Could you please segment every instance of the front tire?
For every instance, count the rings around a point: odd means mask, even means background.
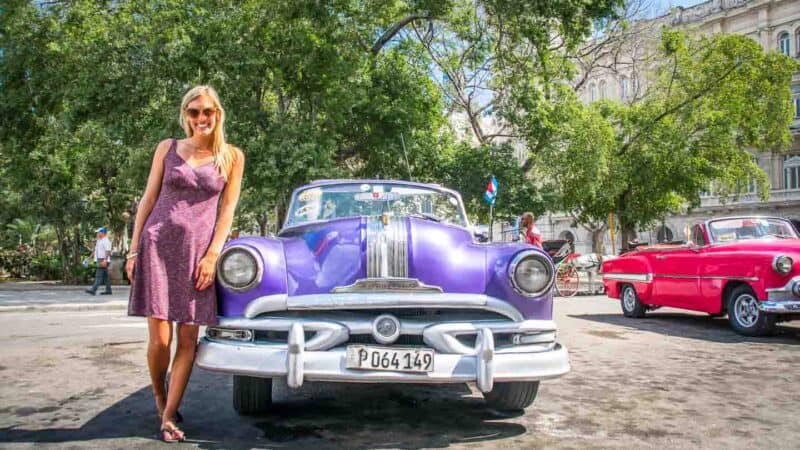
[[[738,333],[747,336],[761,336],[773,334],[776,321],[775,316],[766,313],[757,308],[759,302],[751,288],[745,284],[732,290],[728,300],[727,311],[730,324],[733,329]]]
[[[638,318],[644,318],[646,311],[646,306],[641,303],[635,290],[632,285],[625,285],[621,291],[620,299],[622,311],[625,317]]]
[[[504,411],[521,410],[531,405],[534,401],[537,395],[539,386],[539,380],[532,382],[506,382],[494,383],[492,391],[483,394],[488,406],[499,411]]]
[[[272,379],[268,378],[260,378],[247,376],[233,375],[233,406],[237,413],[241,415],[253,415],[263,413],[268,411],[272,403],[271,399]]]

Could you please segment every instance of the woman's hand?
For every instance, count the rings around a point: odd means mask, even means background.
[[[196,269],[194,276],[196,282],[195,286],[196,290],[201,291],[206,289],[212,285],[215,279],[216,263],[218,258],[218,254],[213,254],[209,252],[201,259]]]
[[[135,257],[126,260],[125,268],[127,276],[131,284],[132,285],[134,281],[134,274],[136,259]]]

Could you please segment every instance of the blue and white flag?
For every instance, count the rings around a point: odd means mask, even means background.
[[[494,175],[492,175],[486,190],[484,194],[484,198],[490,205],[494,205],[498,190],[498,183]]]

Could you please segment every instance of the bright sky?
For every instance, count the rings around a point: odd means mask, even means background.
[[[666,12],[672,7],[678,6],[687,7],[693,6],[698,4],[703,3],[708,0],[651,0],[653,4],[653,9],[662,13]]]

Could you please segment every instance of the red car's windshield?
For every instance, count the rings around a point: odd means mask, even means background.
[[[789,238],[796,238],[798,237],[790,222],[782,219],[770,218],[735,218],[718,220],[710,222],[708,228],[712,241],[717,242],[726,242],[742,240],[757,239],[768,237]]]

